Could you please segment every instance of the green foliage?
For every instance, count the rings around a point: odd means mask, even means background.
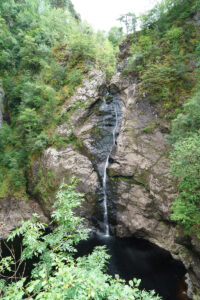
[[[98,46],[98,48],[96,50],[96,60],[97,66],[103,71],[101,72],[105,72],[106,76],[107,80],[111,79],[111,78],[115,71],[116,67],[116,60],[115,55],[117,51],[117,49],[114,50],[111,42],[107,39],[106,35],[101,32],[98,32],[96,36],[96,40],[95,42]]]
[[[115,27],[117,26],[113,27],[109,30],[108,34],[108,38],[109,40],[113,45],[113,46],[117,47],[122,40],[123,36],[123,28],[121,27]]]
[[[60,113],[61,107],[66,98],[74,94],[76,87],[80,85],[84,76],[93,67],[101,69],[110,77],[115,69],[115,50],[105,35],[95,34],[90,26],[80,20],[70,0],[47,0],[43,1],[35,0],[0,1],[0,78],[5,94],[5,112],[8,117],[9,125],[0,129],[0,134],[2,138],[0,142],[0,167],[5,169],[5,186],[9,185],[8,181],[14,182],[14,176],[25,172],[31,155],[34,151],[41,152],[49,145],[49,128],[53,128]],[[25,183],[24,178],[21,182],[21,186]]]
[[[183,112],[179,114],[173,122],[172,131],[171,135],[168,137],[173,146],[173,150],[171,154],[171,173],[179,179],[179,195],[173,204],[172,209],[173,210],[172,219],[183,225],[187,233],[195,233],[200,239],[200,161],[200,103],[199,99],[200,95],[198,88],[196,94],[184,106]]]
[[[148,133],[148,132],[152,132],[155,128],[156,127],[155,124],[152,124],[143,128],[143,132]]]
[[[198,85],[200,77],[199,66],[199,60],[200,46],[199,39],[200,35],[196,17],[200,8],[200,0],[162,0],[155,7],[146,14],[140,17],[141,25],[141,31],[137,32],[131,36],[129,35],[124,43],[130,45],[129,54],[129,62],[123,71],[124,75],[131,75],[138,78],[138,95],[140,99],[145,98],[152,104],[156,105],[160,116],[164,117],[168,120],[174,120],[172,123],[172,133],[168,138],[172,145],[171,160],[171,174],[177,178],[177,182],[179,189],[179,195],[172,205],[172,219],[185,228],[186,232],[190,234],[195,233],[200,239],[200,180],[199,176],[200,166],[200,157],[199,153],[200,139],[200,89]],[[152,125],[143,128],[144,132],[148,132],[154,129]]]
[[[145,30],[149,29],[153,29],[157,28],[160,33],[160,35],[171,26],[172,23],[175,22],[181,24],[183,20],[192,14],[196,12],[199,8],[200,7],[199,0],[162,0],[156,4],[154,8],[150,10],[147,14],[141,16],[141,28]]]
[[[131,74],[140,78],[139,88],[139,98],[146,97],[155,103],[159,101],[162,103],[162,115],[168,114],[167,118],[172,119],[176,117],[174,110],[180,107],[181,104],[185,102],[186,98],[190,96],[200,76],[197,72],[198,64],[192,63],[198,60],[198,48],[199,34],[198,27],[193,19],[198,10],[197,8],[198,1],[193,0],[189,1],[181,0],[165,0],[156,5],[152,10],[145,15],[141,16],[141,26],[142,30],[131,37],[127,37],[127,40],[130,45],[130,52],[129,63],[123,72],[124,75]]]
[[[121,15],[119,19],[118,19],[124,26],[125,24],[127,34],[132,33],[134,33],[136,30],[137,21],[137,17],[136,17],[135,13],[128,12],[128,13]]]
[[[183,225],[185,228],[187,233],[195,233],[200,239],[200,133],[195,133],[189,137],[187,137],[176,142],[174,146],[174,149],[171,155],[172,166],[171,169],[172,174],[180,179],[179,188],[179,195],[173,204],[173,210],[172,219]]]
[[[75,182],[73,178],[71,186],[63,184],[60,189],[57,195],[57,200],[54,205],[55,210],[52,214],[52,222],[56,225],[51,233],[45,234],[44,232],[47,225],[39,222],[37,214],[32,219],[26,222],[22,222],[22,226],[11,233],[8,240],[12,240],[18,235],[23,235],[23,250],[21,259],[25,262],[29,259],[37,256],[39,261],[35,264],[28,282],[23,277],[15,282],[9,284],[2,280],[0,281],[1,295],[1,299],[7,300],[15,298],[20,300],[25,298],[38,299],[74,299],[78,300],[93,299],[102,299],[151,300],[157,300],[161,299],[152,291],[148,292],[139,290],[140,280],[135,279],[127,284],[118,277],[114,279],[110,276],[106,274],[106,265],[109,257],[104,247],[97,247],[90,255],[74,259],[75,247],[80,241],[87,238],[88,231],[82,225],[82,219],[74,214],[74,209],[81,204],[83,195],[74,191],[75,187]],[[0,266],[0,270],[9,270],[12,266],[12,258],[7,257],[2,260]]]
[[[75,10],[72,2],[70,1],[72,0],[49,0],[51,6],[57,8],[62,8],[66,9],[67,8],[75,19],[80,20],[80,17]]]
[[[194,133],[198,133],[200,129],[200,100],[199,102],[200,96],[200,89],[197,89],[197,91],[193,97],[187,102],[184,105],[183,112],[179,114],[175,120],[173,121],[172,132],[171,136],[169,137],[170,141],[174,143],[185,138],[190,137]]]

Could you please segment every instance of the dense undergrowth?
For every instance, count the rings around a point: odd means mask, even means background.
[[[129,59],[128,64],[123,71],[124,75],[130,74],[139,78],[139,98],[145,97],[152,103],[162,102],[162,109],[161,114],[169,119],[174,119],[180,111],[182,105],[193,92],[194,88],[200,77],[198,70],[199,62],[199,49],[200,45],[199,38],[200,37],[197,13],[200,5],[199,0],[167,0],[160,3],[146,15],[141,16],[141,26],[142,30],[137,32],[133,35],[127,37],[130,46],[129,53]]]
[[[0,180],[0,196],[4,197],[11,194],[25,195],[25,189],[26,181],[24,173],[29,163],[31,154],[42,151],[49,145],[55,144],[54,137],[50,137],[49,130],[61,121],[60,111],[62,105],[66,99],[74,94],[76,88],[92,67],[104,70],[109,79],[115,69],[115,53],[112,45],[102,32],[94,33],[89,25],[81,21],[74,9],[70,0],[47,0],[43,1],[35,0],[2,0],[0,4],[0,80],[6,96],[4,106],[5,111],[4,116],[6,122],[0,132],[0,165],[1,169]]]

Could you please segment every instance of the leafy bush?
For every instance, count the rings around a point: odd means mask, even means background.
[[[109,257],[104,247],[97,247],[90,255],[74,259],[75,247],[80,241],[87,238],[88,230],[84,229],[82,223],[82,219],[74,215],[74,209],[81,204],[83,195],[74,191],[75,187],[74,179],[71,186],[63,184],[60,189],[57,195],[57,200],[54,205],[55,210],[52,214],[52,222],[56,225],[51,233],[47,234],[44,233],[47,225],[39,222],[37,215],[34,215],[33,219],[22,223],[22,226],[10,234],[9,240],[13,240],[18,235],[22,235],[23,250],[21,258],[24,262],[34,257],[38,257],[39,261],[35,264],[31,274],[30,280],[26,281],[26,278],[23,277],[15,282],[8,284],[3,280],[0,281],[1,295],[1,299],[22,299],[26,298],[43,299],[74,299],[78,300],[93,299],[120,299],[157,300],[162,299],[153,292],[140,291],[138,287],[140,282],[135,279],[127,284],[122,280],[117,277],[113,280],[106,272],[106,264]],[[6,257],[1,262],[0,269],[3,274],[7,269],[12,269],[13,257]]]
[[[80,85],[80,84],[82,80],[82,74],[80,70],[74,70],[70,72],[65,81],[69,87],[73,89],[77,86]]]
[[[183,112],[179,114],[175,120],[173,121],[172,132],[168,138],[173,146],[173,150],[171,154],[171,173],[179,179],[179,195],[173,204],[172,209],[173,210],[172,219],[183,225],[187,233],[195,233],[200,239],[200,161],[200,100],[200,94],[198,89],[196,93],[184,106]]]
[[[194,133],[198,133],[200,129],[200,100],[199,102],[200,96],[200,91],[197,91],[193,97],[187,102],[184,105],[183,112],[179,114],[175,120],[173,121],[172,132],[171,136],[169,136],[169,140],[174,143],[177,141],[181,140],[190,136]]]
[[[180,140],[175,143],[173,151],[171,155],[171,161],[172,165],[171,170],[172,174],[180,179],[179,188],[179,195],[173,204],[172,209],[173,210],[172,219],[183,225],[186,229],[186,233],[195,233],[200,239],[200,134],[197,133],[190,136]]]

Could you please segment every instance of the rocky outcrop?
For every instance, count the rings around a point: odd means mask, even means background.
[[[95,169],[92,155],[93,151],[92,139],[90,134],[96,125],[97,117],[94,112],[94,108],[99,99],[99,94],[101,94],[101,90],[105,85],[105,81],[104,74],[99,71],[92,71],[87,78],[83,82],[81,87],[76,90],[76,95],[71,98],[66,100],[61,114],[67,121],[58,126],[55,131],[58,136],[64,138],[70,139],[61,145],[54,145],[54,147],[48,148],[40,158],[34,158],[29,173],[29,192],[33,191],[43,208],[46,214],[49,215],[59,186],[63,181],[70,183],[71,177],[74,176],[78,179],[77,189],[85,194],[85,200],[82,206],[79,210],[80,215],[90,220],[94,213],[97,200],[96,192],[99,186],[99,182],[97,173]]]
[[[132,235],[146,239],[169,251],[174,257],[182,260],[186,267],[193,284],[193,291],[194,299],[199,299],[200,291],[200,275],[199,271],[200,261],[199,241],[195,240],[188,241],[183,232],[178,231],[175,224],[170,219],[172,201],[177,197],[177,186],[175,178],[171,178],[169,174],[170,163],[168,158],[169,154],[169,146],[165,136],[169,132],[167,121],[160,119],[156,108],[150,105],[145,99],[138,101],[137,96],[137,83],[128,81],[128,87],[119,76],[115,78],[114,85],[121,87],[120,96],[122,100],[122,123],[115,150],[112,154],[112,163],[109,168],[109,175],[114,188],[117,200],[115,204],[116,217],[115,224],[116,235],[123,237]],[[115,79],[118,78],[119,82]]]
[[[172,201],[177,197],[177,181],[169,176],[169,145],[165,136],[169,132],[168,123],[160,117],[158,111],[144,99],[137,101],[137,83],[131,78],[122,78],[118,72],[107,87],[105,81],[103,73],[93,70],[77,91],[75,96],[65,102],[62,115],[67,121],[58,126],[55,131],[58,136],[67,139],[62,145],[55,145],[47,149],[42,156],[33,158],[29,174],[29,191],[36,196],[48,216],[58,188],[63,180],[68,183],[73,175],[79,179],[77,190],[85,193],[85,201],[78,214],[87,218],[90,227],[93,224],[97,225],[97,218],[101,223],[102,211],[96,216],[96,206],[102,203],[102,171],[108,151],[107,147],[111,138],[111,133],[108,128],[113,126],[112,121],[109,116],[112,116],[112,105],[106,105],[110,113],[107,117],[103,107],[103,95],[108,104],[112,102],[121,100],[122,113],[120,130],[118,134],[117,141],[110,158],[110,162],[108,170],[109,179],[108,188],[108,203],[109,219],[112,230],[118,236],[123,237],[132,235],[146,239],[169,251],[174,257],[182,260],[188,271],[188,282],[192,281],[192,287],[193,295],[200,295],[199,253],[199,241],[185,236],[182,231],[176,229],[176,224],[171,221],[170,217]],[[117,100],[111,95],[106,95],[106,91],[118,95]],[[105,131],[105,119],[108,127]]]
[[[52,205],[55,201],[56,194],[59,186],[64,182],[69,184],[72,177],[75,176],[78,180],[78,191],[85,193],[85,200],[83,204],[79,210],[80,215],[86,218],[90,219],[94,212],[95,200],[95,192],[97,188],[98,184],[98,180],[97,175],[90,161],[86,156],[82,155],[70,146],[68,146],[61,150],[57,150],[53,148],[48,148],[44,153],[40,159],[40,161],[36,160],[32,166],[31,170],[32,178],[29,184],[29,189],[33,188],[38,199],[46,215],[49,216],[52,210]]]
[[[47,222],[48,221],[46,217],[44,215],[38,203],[37,204],[34,200],[28,199],[26,200],[18,198],[14,198],[13,196],[9,196],[5,198],[0,198],[0,239],[4,239],[8,236],[11,231],[20,225],[22,219],[23,220],[27,220],[31,218],[33,214],[34,213],[38,214],[41,218],[39,219],[43,222]]]
[[[138,102],[137,99],[136,85],[134,83],[124,90],[121,96],[123,104],[123,114],[121,128],[117,141],[116,150],[112,157],[113,161],[109,169],[109,174],[116,183],[118,197],[117,212],[117,233],[121,235],[126,235],[130,232],[142,236],[148,236],[153,240],[156,235],[156,231],[158,231],[158,239],[161,244],[167,242],[169,248],[169,240],[166,242],[166,234],[169,235],[168,223],[170,222],[170,208],[172,201],[177,195],[174,180],[169,178],[169,161],[168,157],[169,147],[164,135],[161,131],[159,127],[160,122],[156,112],[145,100]],[[161,243],[161,232],[164,236]]]

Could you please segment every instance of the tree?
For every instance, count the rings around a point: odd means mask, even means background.
[[[133,13],[129,12],[129,13],[121,15],[118,19],[124,26],[125,24],[127,34],[132,33],[134,33],[136,31],[137,19],[136,15]]]
[[[48,0],[50,1],[50,5],[53,7],[58,8],[64,8],[68,9],[70,13],[71,13],[74,18],[80,21],[80,15],[75,11],[74,6],[71,0]]]
[[[117,26],[113,27],[109,30],[108,34],[108,38],[109,40],[115,47],[119,45],[119,44],[122,40],[123,36],[123,28],[121,27],[115,27]]]
[[[84,229],[82,223],[82,219],[74,215],[74,209],[80,205],[83,199],[83,195],[74,191],[76,183],[73,178],[71,186],[64,184],[62,185],[57,195],[57,200],[54,205],[55,210],[52,214],[52,221],[54,228],[51,233],[45,235],[45,228],[48,226],[39,222],[37,215],[34,215],[33,219],[22,223],[22,226],[14,231],[10,235],[9,240],[13,240],[18,234],[23,236],[23,245],[24,249],[19,263],[24,262],[34,257],[38,257],[38,262],[34,265],[29,282],[21,275],[21,279],[8,284],[4,280],[0,280],[1,300],[22,299],[28,298],[35,299],[55,299],[59,300],[66,299],[84,300],[99,299],[110,299],[117,300],[121,299],[132,300],[143,300],[147,299],[152,300],[157,300],[162,299],[153,292],[140,291],[138,287],[140,282],[135,279],[127,285],[117,277],[114,279],[106,273],[106,263],[109,257],[104,247],[98,247],[89,255],[75,259],[74,254],[76,250],[75,246],[82,240],[87,238],[88,230]],[[12,257],[6,257],[1,260],[0,271],[4,274],[6,270],[12,269],[12,264],[16,265]]]
[[[32,135],[36,135],[41,129],[38,119],[35,109],[26,108],[21,114],[19,118],[19,131],[21,131],[22,135],[30,134]]]
[[[70,4],[71,5],[72,5],[71,0],[50,0],[50,3],[52,7],[61,8],[68,8]]]

